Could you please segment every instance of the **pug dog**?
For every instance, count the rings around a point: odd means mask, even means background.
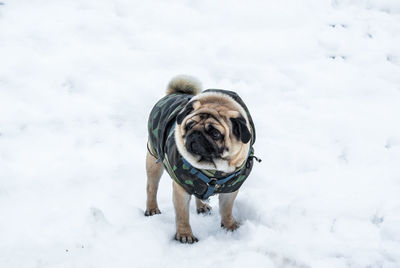
[[[175,239],[183,243],[193,243],[199,241],[193,234],[189,221],[189,203],[193,194],[196,199],[197,213],[207,213],[212,209],[205,201],[212,195],[219,194],[219,210],[221,217],[221,227],[232,231],[238,228],[238,223],[232,215],[232,208],[239,189],[250,173],[253,165],[254,153],[253,145],[255,141],[255,127],[249,112],[243,101],[235,92],[221,89],[209,89],[202,92],[200,82],[195,78],[188,76],[176,76],[168,85],[166,95],[156,103],[150,114],[148,122],[148,150],[146,158],[147,186],[147,198],[145,215],[150,216],[161,213],[157,201],[157,191],[161,175],[165,169],[173,180],[173,200],[176,217],[176,230]]]

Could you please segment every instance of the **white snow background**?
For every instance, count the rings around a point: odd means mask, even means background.
[[[126,0],[60,0],[54,1],[0,0],[0,268],[51,267],[308,267],[400,267],[400,0],[215,1],[207,0],[138,1]],[[256,153],[264,162],[254,165],[253,172],[243,186],[234,207],[234,214],[242,225],[233,233],[221,230],[217,198],[211,198],[213,213],[209,216],[197,215],[192,201],[191,225],[200,242],[193,245],[183,245],[173,240],[175,228],[170,178],[164,173],[159,190],[159,204],[163,214],[144,218],[145,198],[145,180],[144,157],[146,152],[147,116],[155,102],[163,96],[167,83],[176,74],[189,74],[201,79],[204,88],[221,88],[238,91],[251,111],[257,130]]]

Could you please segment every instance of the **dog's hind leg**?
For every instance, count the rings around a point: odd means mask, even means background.
[[[157,159],[148,152],[147,151],[146,160],[147,185],[146,187],[147,193],[147,198],[145,216],[150,216],[161,213],[158,207],[157,200],[157,192],[160,179],[163,172],[163,167],[161,162],[156,162]]]
[[[210,210],[211,212],[212,207],[209,205],[205,203],[198,198],[196,198],[196,203],[197,213],[200,214],[209,214]]]

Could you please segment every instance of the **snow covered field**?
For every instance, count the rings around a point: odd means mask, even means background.
[[[280,267],[288,268],[326,267],[400,268],[400,0],[215,1],[207,0],[138,1],[128,0],[0,0],[0,268],[91,267]],[[263,159],[243,186],[233,212],[242,224],[238,231],[230,233],[220,229],[217,198],[213,197],[210,202],[214,209],[211,216],[197,216],[192,202],[191,225],[200,242],[193,245],[182,245],[172,239],[175,227],[170,178],[165,173],[160,185],[159,202],[162,215],[144,218],[145,198],[145,175],[144,164],[147,116],[153,105],[163,94],[168,81],[174,76],[183,73],[193,75],[201,79],[204,88],[233,89],[241,95],[250,109],[257,128],[256,155]]]

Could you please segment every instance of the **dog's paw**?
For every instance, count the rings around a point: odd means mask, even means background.
[[[161,214],[161,211],[157,208],[153,208],[155,209],[147,209],[144,214],[146,216],[152,216],[157,214]]]
[[[175,240],[176,240],[182,243],[187,243],[192,244],[199,241],[198,240],[195,236],[192,235],[194,234],[180,234],[176,233],[175,236]]]
[[[211,213],[212,207],[207,204],[203,203],[201,206],[197,207],[197,212],[198,214],[202,214],[206,215]]]
[[[228,231],[234,231],[239,228],[240,224],[235,221],[232,222],[228,224],[221,223],[221,227],[227,230]]]

